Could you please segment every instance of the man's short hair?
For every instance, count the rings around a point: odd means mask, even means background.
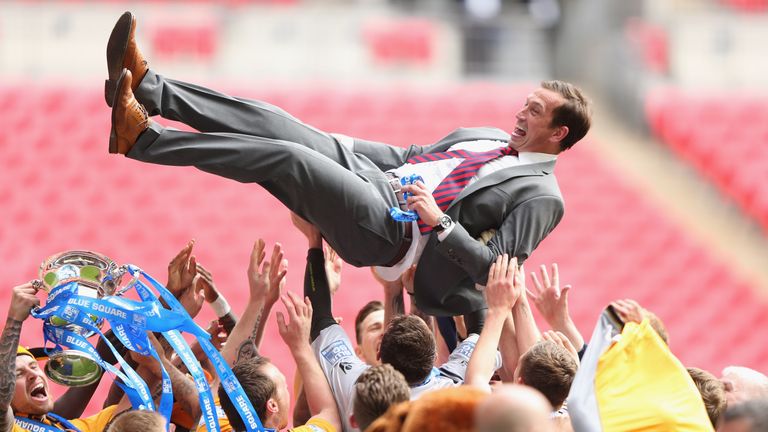
[[[540,391],[548,400],[555,409],[559,408],[565,400],[569,392],[572,382],[577,370],[578,365],[570,353],[563,347],[551,341],[542,340],[536,343],[520,358],[520,377],[523,383]]]
[[[768,430],[768,399],[754,399],[740,403],[727,407],[721,418],[721,426],[731,422],[744,422],[748,423],[750,427],[749,431],[754,432],[763,432]]]
[[[247,398],[249,399],[260,419],[263,423],[265,419],[267,401],[276,393],[276,385],[269,376],[262,371],[262,367],[269,363],[269,358],[258,356],[238,363],[232,369],[233,373],[240,383]],[[234,431],[245,431],[246,427],[241,418],[237,409],[234,405],[225,391],[223,386],[219,386],[218,393],[221,407],[225,413]]]
[[[112,418],[104,428],[104,432],[165,432],[166,420],[162,415],[154,411],[142,410],[128,410],[119,413]]]
[[[383,336],[380,347],[380,356],[382,363],[389,363],[397,370],[402,373],[409,385],[417,385],[426,379],[433,368],[436,357],[436,350],[434,337],[430,329],[421,318],[411,315],[401,315],[392,319]]]
[[[356,317],[355,322],[355,329],[356,341],[359,346],[362,342],[362,329],[361,327],[364,320],[372,313],[379,310],[383,310],[383,303],[378,300],[372,300],[360,309]]]
[[[569,131],[565,137],[560,143],[562,151],[569,149],[577,142],[583,138],[591,127],[591,104],[579,88],[570,83],[555,80],[541,82],[541,87],[559,94],[565,99],[564,103],[553,111],[553,118],[550,126],[567,126]]]
[[[387,411],[389,407],[397,403],[410,400],[410,389],[403,375],[388,364],[383,364],[368,368],[359,376],[355,384],[353,399],[353,414],[360,430],[364,430],[376,419]]]
[[[725,389],[723,383],[711,373],[701,369],[692,367],[686,368],[694,382],[701,396],[713,427],[717,428],[718,420],[720,416],[726,408],[726,400]]]

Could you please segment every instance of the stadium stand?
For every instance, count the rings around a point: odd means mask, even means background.
[[[217,282],[234,306],[245,300],[245,269],[251,241],[258,237],[283,242],[291,262],[289,287],[297,291],[303,269],[305,243],[290,225],[286,209],[254,185],[242,185],[192,170],[146,165],[106,155],[109,113],[98,90],[77,88],[25,88],[14,86],[0,88],[0,114],[7,126],[0,133],[2,191],[0,201],[4,215],[0,235],[10,246],[0,258],[6,269],[0,276],[3,286],[9,287],[34,276],[34,269],[47,254],[77,247],[97,250],[121,262],[134,262],[164,281],[166,263],[189,238],[197,238],[197,258],[212,270]],[[600,309],[618,296],[634,298],[664,319],[670,331],[673,350],[684,363],[715,370],[734,362],[758,368],[767,368],[768,349],[758,332],[743,331],[768,326],[764,303],[746,281],[736,279],[725,263],[717,261],[627,185],[611,167],[605,167],[586,141],[562,156],[557,170],[568,208],[563,222],[528,261],[529,272],[539,264],[559,262],[563,281],[575,285],[571,300],[573,318],[587,336]],[[345,88],[264,86],[269,90],[238,92],[278,103],[302,119],[321,128],[404,145],[431,142],[457,125],[511,125],[513,113],[530,87],[483,85],[446,87],[436,91],[404,87],[353,91]],[[367,271],[347,268],[337,311],[351,317],[364,302],[381,295]],[[291,364],[285,347],[278,343],[265,349],[278,363]],[[40,342],[40,334],[28,326],[23,337],[27,343]],[[270,325],[266,340],[278,340],[274,325]],[[717,341],[732,341],[725,351]],[[668,122],[667,115],[657,121]]]
[[[768,152],[765,145],[768,141],[768,101],[758,95],[739,93],[722,93],[702,94],[671,88],[660,88],[651,93],[646,102],[646,113],[651,131],[678,156],[692,165],[724,194],[737,203],[743,211],[759,223],[763,230],[768,231],[768,196],[763,190],[763,181],[768,174]]]

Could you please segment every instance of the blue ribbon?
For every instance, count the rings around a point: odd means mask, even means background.
[[[31,432],[59,432],[63,430],[53,426],[30,418],[17,416],[15,418],[15,423],[22,428]],[[52,418],[62,425],[63,425],[65,429],[72,430],[79,432],[81,431],[67,420],[52,413],[48,413],[46,416]]]
[[[141,298],[157,298],[137,276],[142,276],[159,292],[161,297],[174,312],[185,315],[188,321],[183,327],[196,336],[201,347],[213,364],[222,386],[243,420],[247,431],[272,431],[272,429],[264,428],[256,412],[237,379],[229,366],[215,347],[210,341],[210,335],[193,321],[179,301],[160,283],[137,267],[132,265],[127,265],[127,270],[135,278],[132,283]],[[167,335],[163,333],[170,343],[174,343],[168,337],[173,337],[171,332]],[[211,417],[216,418],[216,411],[212,409]],[[187,344],[179,337],[180,341],[185,345]],[[206,423],[208,423],[208,414],[206,414]],[[216,422],[216,429],[218,432],[218,422]],[[193,357],[194,363],[198,363]],[[201,408],[207,408],[203,404]]]
[[[146,331],[161,332],[186,365],[196,384],[206,425],[209,431],[220,431],[211,390],[200,365],[179,330],[193,334],[214,366],[224,388],[244,422],[248,431],[272,431],[263,427],[256,412],[233,373],[220,354],[210,341],[210,335],[201,327],[195,323],[178,300],[161,284],[136,266],[128,265],[126,270],[134,277],[125,290],[134,288],[142,301],[138,302],[123,297],[107,296],[99,299],[78,295],[78,282],[71,282],[58,286],[50,292],[46,305],[33,312],[34,317],[45,320],[56,316],[102,336],[120,364],[122,371],[103,361],[85,337],[60,327],[44,323],[44,337],[60,350],[62,346],[87,353],[106,370],[120,378],[124,384],[118,383],[125,392],[135,409],[155,409],[147,385],[126,362],[96,325],[92,317],[110,322],[114,334],[129,349],[145,355],[149,354],[159,361],[159,357],[146,335]],[[159,406],[159,412],[169,419],[172,406],[172,389],[167,374],[160,361],[163,377],[163,392]],[[171,310],[166,309],[140,277],[145,278],[160,294]]]
[[[91,356],[104,369],[121,379],[122,383],[118,383],[130,400],[134,409],[141,409],[154,410],[154,404],[149,390],[146,384],[130,365],[126,362],[115,348],[103,334],[88,314],[84,313],[73,307],[61,307],[64,302],[77,291],[77,282],[71,282],[54,289],[51,293],[54,300],[49,302],[43,307],[36,310],[31,313],[33,317],[45,320],[54,316],[65,319],[90,331],[97,333],[102,337],[122,368],[121,370],[108,363],[103,361],[93,346],[82,336],[61,327],[54,326],[45,321],[43,328],[44,341],[54,343],[55,347],[54,351],[60,351],[62,346],[84,352]]]
[[[418,220],[419,216],[415,211],[404,211],[398,207],[391,207],[389,212],[392,219],[399,222],[412,222]],[[424,182],[422,177],[416,174],[412,174],[412,175],[400,178],[401,185],[406,186],[404,185],[414,184],[418,181]],[[407,192],[403,192],[403,200],[407,202],[408,197],[412,194]]]

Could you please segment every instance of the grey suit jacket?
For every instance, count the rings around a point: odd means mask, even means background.
[[[523,262],[560,221],[564,212],[563,199],[553,172],[555,161],[502,169],[480,179],[465,189],[445,211],[457,224],[445,240],[438,241],[436,233],[432,233],[417,265],[414,290],[417,304],[424,312],[439,316],[463,314],[486,307],[482,293],[475,289],[475,283],[485,285],[490,265],[499,254],[507,253]],[[354,151],[367,157],[383,171],[401,166],[412,156],[426,153],[443,152],[456,143],[475,140],[509,140],[509,134],[497,128],[463,128],[455,131],[434,145],[401,148],[378,143],[355,141]],[[497,232],[486,245],[477,240],[481,233],[493,228]]]

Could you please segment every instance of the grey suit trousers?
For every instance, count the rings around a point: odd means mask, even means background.
[[[232,97],[197,86],[165,78],[150,70],[134,93],[137,99],[151,114],[182,122],[196,129],[201,133],[179,131],[152,123],[126,156],[140,161],[177,166],[194,166],[204,171],[245,183],[258,183],[290,209],[317,226],[325,238],[344,260],[356,266],[385,265],[396,256],[403,241],[406,226],[389,218],[389,208],[397,206],[397,199],[382,171],[365,156],[355,153],[327,134],[303,123],[279,108],[266,103]]]

